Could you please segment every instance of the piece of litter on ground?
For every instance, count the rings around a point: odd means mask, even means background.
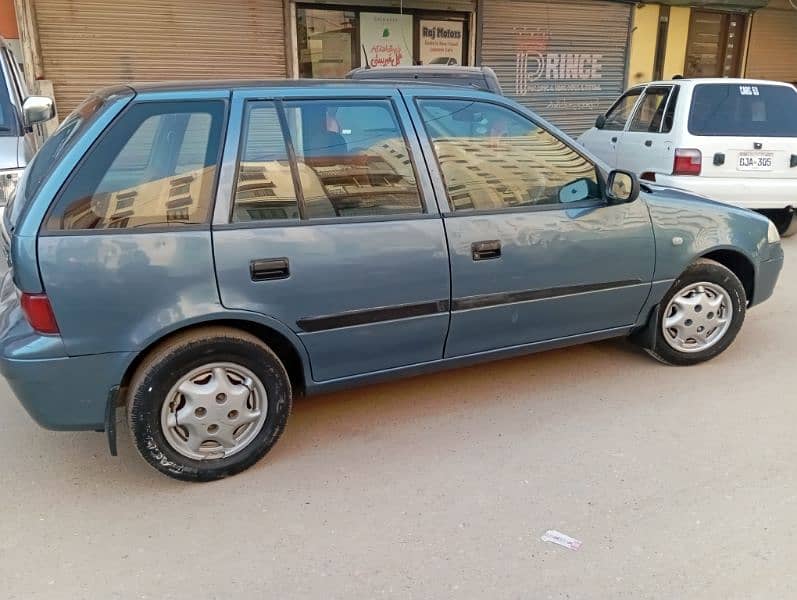
[[[581,547],[582,542],[563,533],[553,530],[548,530],[541,538],[542,541],[554,543],[572,550],[577,550]]]

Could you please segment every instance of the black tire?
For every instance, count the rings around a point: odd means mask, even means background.
[[[734,340],[744,322],[747,304],[747,297],[744,287],[735,274],[723,265],[708,259],[698,259],[684,271],[682,275],[676,280],[661,302],[652,348],[647,348],[648,353],[658,360],[668,365],[687,366],[697,364],[712,359],[728,348]],[[713,345],[700,352],[684,352],[672,347],[665,337],[662,327],[666,308],[674,296],[687,287],[699,282],[707,282],[723,288],[730,298],[733,312],[730,325],[722,337]]]
[[[131,381],[128,396],[128,422],[138,451],[147,462],[163,474],[183,481],[212,481],[236,474],[253,465],[272,448],[285,428],[292,404],[292,393],[289,377],[280,359],[260,339],[241,331],[224,327],[208,327],[178,335],[153,350],[138,368]],[[265,388],[267,413],[261,429],[246,446],[233,455],[221,458],[193,459],[178,452],[167,439],[161,424],[161,409],[171,389],[180,379],[193,370],[214,362],[224,362],[242,366],[258,377]]]
[[[789,237],[797,233],[797,219],[794,218],[794,214],[791,210],[785,209],[766,209],[758,211],[771,220],[775,225],[779,233],[783,237]]]

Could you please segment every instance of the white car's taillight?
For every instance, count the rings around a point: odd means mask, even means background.
[[[702,154],[700,150],[696,149],[684,149],[680,148],[675,150],[673,170],[673,175],[700,175],[702,167]]]

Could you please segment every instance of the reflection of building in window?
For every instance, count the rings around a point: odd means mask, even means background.
[[[235,196],[234,221],[244,221],[286,219],[297,219],[299,215],[292,176],[289,165],[282,161],[266,161],[262,162],[248,161],[240,164]]]
[[[63,229],[84,229],[138,227],[150,224],[181,223],[202,223],[208,213],[215,170],[216,165],[144,183],[117,191],[98,192],[91,196],[72,203],[64,214]]]
[[[302,164],[302,181],[308,216],[317,218],[324,217],[411,213],[421,212],[421,205],[412,167],[403,138],[389,138],[355,154],[306,158]]]
[[[594,167],[562,142],[541,130],[529,135],[497,138],[439,138],[434,141],[440,163],[444,173],[450,198],[455,209],[486,209],[538,204],[558,203],[558,194],[561,186],[576,179],[587,178],[594,181],[596,177]]]

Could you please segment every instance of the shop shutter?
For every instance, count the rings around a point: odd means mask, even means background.
[[[594,0],[551,0],[544,2],[528,0],[492,0],[483,3],[484,8],[481,17],[481,63],[494,69],[505,94],[530,108],[571,135],[579,135],[593,125],[597,115],[605,111],[623,91],[626,79],[626,59],[632,4]]]
[[[388,8],[393,9],[421,9],[439,11],[472,12],[476,10],[477,4],[477,0],[313,0],[310,4],[321,5],[350,6],[365,9],[384,9]]]
[[[121,2],[102,0],[34,0],[45,79],[53,82],[59,114],[62,118],[95,89],[119,82],[200,79],[266,78],[286,76],[284,14],[281,0],[128,0]]]
[[[746,72],[746,77],[766,79],[797,83],[797,8],[793,8],[786,2],[779,2],[784,8],[769,8],[758,11],[754,15],[751,29]]]

